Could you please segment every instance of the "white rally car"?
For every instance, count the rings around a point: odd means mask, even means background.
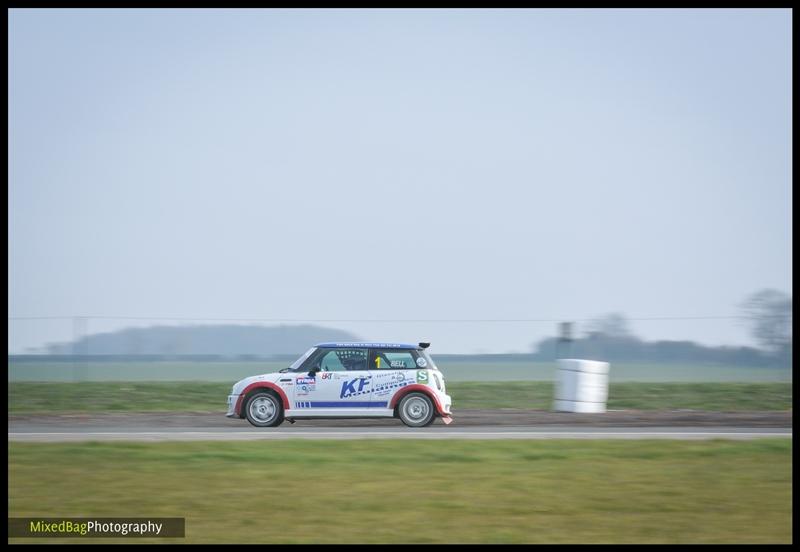
[[[424,427],[430,425],[438,415],[448,425],[452,420],[450,415],[451,399],[446,393],[444,378],[426,351],[429,342],[416,345],[392,343],[321,343],[311,348],[290,366],[277,372],[248,377],[236,383],[228,397],[227,417],[245,418],[253,425],[259,427],[275,427],[288,419],[292,424],[296,419],[397,417],[410,427]]]

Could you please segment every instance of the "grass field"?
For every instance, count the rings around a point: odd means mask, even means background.
[[[8,382],[39,381],[67,382],[74,381],[203,381],[232,383],[247,376],[274,371],[286,367],[287,362],[263,361],[165,362],[92,362],[74,365],[69,362],[9,362]],[[610,382],[638,381],[643,382],[792,382],[792,367],[748,367],[711,364],[677,364],[611,363]],[[493,362],[478,362],[470,360],[444,360],[437,363],[448,382],[469,381],[554,381],[557,363],[512,360]]]
[[[186,517],[187,538],[173,542],[318,543],[792,543],[792,490],[791,439],[746,441],[447,441],[328,441],[38,444],[9,442],[9,516],[139,516]],[[73,539],[34,539],[38,541],[77,542]]]
[[[10,383],[8,389],[9,413],[104,412],[147,411],[219,412],[225,411],[230,385],[221,383],[197,382],[148,383],[136,382],[87,382],[83,383]],[[608,409],[663,410],[687,409],[713,411],[783,411],[792,409],[792,385],[788,383],[636,383],[610,383]],[[448,384],[447,391],[453,398],[453,410],[489,408],[496,409],[503,408],[549,410],[552,406],[553,382],[454,382]]]

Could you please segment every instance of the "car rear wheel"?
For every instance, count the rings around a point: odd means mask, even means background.
[[[258,391],[250,396],[245,407],[245,412],[247,420],[253,425],[257,427],[275,427],[281,424],[284,420],[283,413],[283,409],[279,399],[273,393],[266,391]]]
[[[425,427],[429,425],[434,421],[435,415],[435,410],[431,399],[425,394],[416,392],[412,392],[402,398],[399,404],[398,411],[399,416],[405,425],[412,427]]]

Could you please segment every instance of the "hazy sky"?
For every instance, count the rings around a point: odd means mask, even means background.
[[[791,12],[787,10],[340,10],[15,10],[9,13],[9,317],[96,315],[143,317],[325,319],[580,319],[618,310],[633,318],[734,315],[745,296],[767,286],[791,293]],[[555,323],[352,323],[328,323],[374,340],[431,341],[438,352],[523,351],[534,341],[555,332]],[[632,328],[643,337],[737,344],[751,343],[746,329],[734,320],[635,322]],[[71,322],[11,322],[9,351],[71,338]],[[133,325],[131,321],[90,321],[90,331]]]

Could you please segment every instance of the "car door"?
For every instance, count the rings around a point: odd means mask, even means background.
[[[371,403],[371,408],[388,408],[389,401],[400,388],[416,382],[415,376],[417,368],[416,351],[400,349],[372,349],[370,353],[370,365],[372,372],[373,393]]]
[[[372,376],[367,367],[367,350],[355,348],[330,348],[321,350],[310,366],[320,369],[312,378],[305,372],[299,375],[294,386],[294,397],[295,408],[305,410],[309,413],[324,415],[350,415],[356,413],[354,409],[368,408],[372,390],[371,381]]]

